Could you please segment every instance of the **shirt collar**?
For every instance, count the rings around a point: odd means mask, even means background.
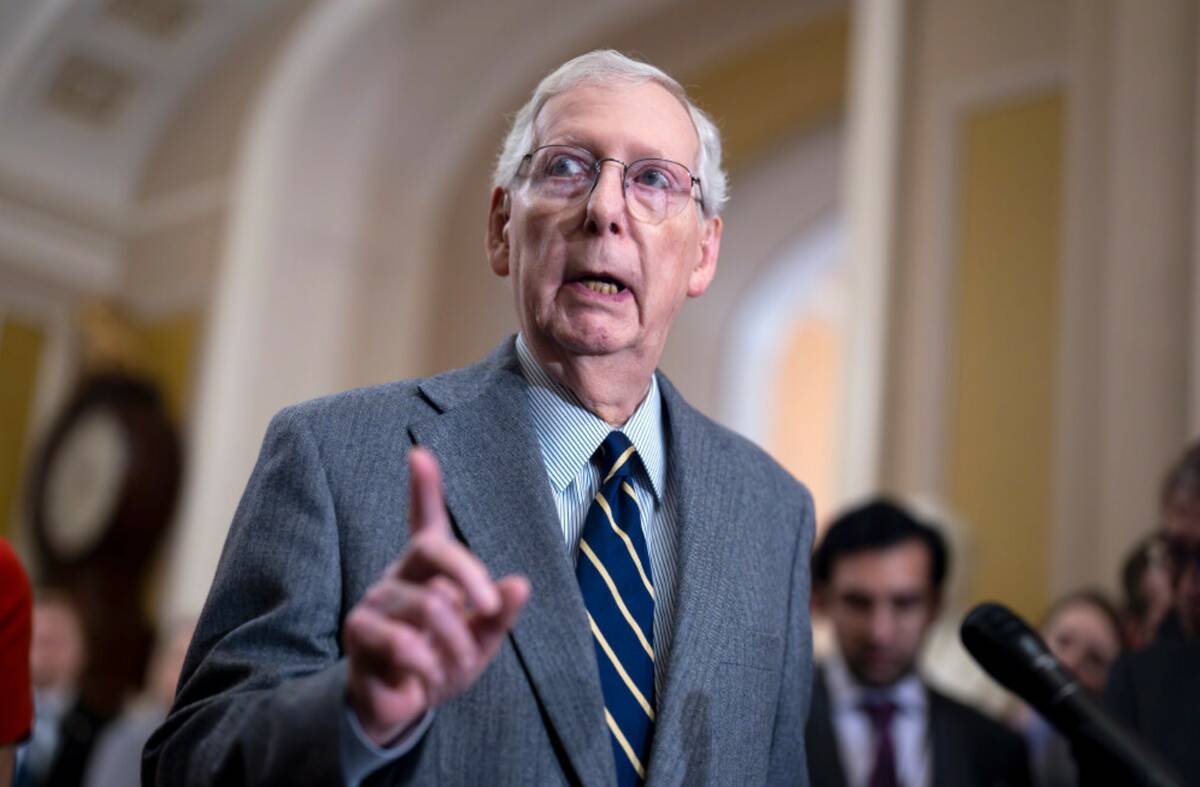
[[[886,698],[894,702],[901,713],[915,712],[920,714],[925,711],[927,703],[925,688],[916,672],[912,672],[888,688],[878,690],[862,686],[851,674],[840,653],[834,652],[825,664],[826,685],[830,694],[831,705],[839,711],[858,711],[864,701],[871,697]]]
[[[560,493],[572,482],[612,429],[610,425],[584,407],[573,392],[553,379],[539,364],[521,334],[517,335],[516,348],[522,372],[528,384],[528,397],[531,414],[550,481],[556,493]],[[665,484],[665,438],[662,419],[662,402],[656,375],[651,375],[649,390],[641,403],[629,419],[620,429],[633,444],[649,479],[651,489],[657,501],[662,501]]]

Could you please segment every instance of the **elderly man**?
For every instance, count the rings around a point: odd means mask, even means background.
[[[685,298],[703,295],[716,272],[724,188],[717,129],[665,72],[610,51],[576,57],[545,78],[515,119],[497,165],[485,243],[492,270],[511,279],[521,331],[473,368],[349,393],[289,408],[274,418],[234,523],[187,661],[174,711],[146,748],[146,784],[498,784],[807,784],[803,735],[809,695],[808,555],[814,526],[807,492],[757,448],[694,411],[656,368],[672,323]]]

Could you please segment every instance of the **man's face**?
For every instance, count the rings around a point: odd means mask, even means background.
[[[1200,494],[1191,491],[1177,494],[1164,511],[1163,537],[1167,547],[1168,563],[1171,573],[1175,605],[1185,631],[1191,636],[1200,635]]]
[[[70,690],[74,688],[84,668],[86,659],[86,644],[80,620],[74,608],[67,603],[56,599],[46,599],[35,602],[32,617],[32,633],[30,659],[31,665],[31,682],[36,689]]]
[[[874,687],[890,686],[911,672],[926,634],[936,614],[938,603],[930,581],[930,556],[927,548],[919,542],[908,541],[884,549],[851,553],[834,561],[829,582],[817,594],[819,607],[831,620],[840,650],[850,671],[861,684]]]
[[[488,229],[488,251],[493,270],[500,276],[512,276],[519,321],[527,340],[545,358],[623,354],[656,365],[670,327],[685,298],[703,294],[715,272],[721,229],[720,218],[703,219],[698,200],[692,200],[679,214],[654,225],[632,218],[624,197],[620,166],[606,161],[592,193],[575,205],[554,204],[533,195],[525,178],[494,192]],[[577,87],[548,100],[534,121],[535,147],[558,143],[585,148],[598,158],[610,157],[626,162],[649,157],[671,159],[695,171],[699,142],[689,115],[676,98],[656,83]],[[615,294],[598,293],[584,284],[595,279],[618,283],[620,291]]]

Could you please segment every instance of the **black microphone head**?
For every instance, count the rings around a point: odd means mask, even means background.
[[[1161,787],[1179,787],[1182,783],[1151,749],[1107,715],[1100,706],[1086,695],[1069,671],[1058,662],[1040,637],[1027,623],[1001,604],[989,602],[978,605],[968,613],[960,629],[961,640],[972,656],[993,678],[1034,707],[1077,747],[1076,752],[1096,774],[1105,773],[1112,779],[1106,783]]]
[[[991,601],[977,606],[968,613],[961,626],[960,637],[967,650],[993,678],[1046,715],[1054,715],[1055,706],[1064,698],[1079,691],[1078,684],[1051,653],[1039,635],[1027,623],[1003,605]]]

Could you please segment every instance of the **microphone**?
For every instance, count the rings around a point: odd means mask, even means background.
[[[1149,787],[1184,787],[1155,753],[1102,709],[1049,650],[1039,635],[1024,621],[1004,606],[996,603],[983,603],[971,610],[963,621],[960,632],[962,642],[972,656],[994,679],[1031,705],[1072,743],[1081,765],[1104,765],[1108,783],[1127,783]],[[1114,770],[1124,774],[1127,782],[1112,781]]]

